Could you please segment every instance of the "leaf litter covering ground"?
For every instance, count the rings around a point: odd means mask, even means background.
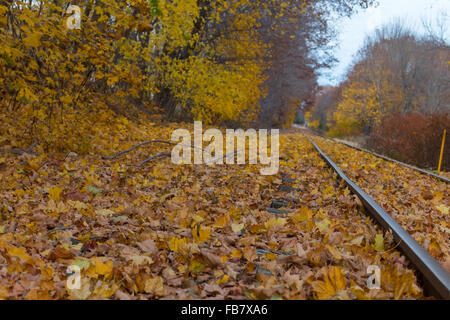
[[[314,137],[314,139],[328,156],[344,171],[346,175],[371,196],[406,230],[436,259],[450,272],[450,217],[449,213],[450,201],[450,188],[447,183],[423,174],[409,168],[376,157],[370,154],[353,149],[319,137]]]
[[[0,158],[0,298],[13,299],[250,299],[420,299],[424,297],[409,263],[397,250],[390,234],[385,233],[366,216],[360,202],[341,184],[302,135],[283,135],[281,139],[281,167],[278,176],[260,176],[258,166],[175,166],[167,159],[152,162],[142,167],[127,166],[169,147],[149,145],[114,160],[106,161],[97,156],[21,155],[6,155]],[[381,290],[369,290],[366,286],[368,265],[378,265],[382,272]],[[77,290],[66,289],[67,269],[71,264],[81,267],[81,287]],[[109,143],[111,154],[142,141],[135,141],[123,134]],[[171,129],[152,127],[144,138],[168,139]]]

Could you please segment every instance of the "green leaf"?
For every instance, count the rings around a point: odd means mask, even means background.
[[[71,264],[78,266],[81,269],[85,269],[85,270],[89,269],[90,263],[90,261],[88,260],[80,259],[75,261]]]
[[[87,189],[97,195],[97,194],[102,193],[102,190],[99,189],[95,187],[91,186],[90,185]]]

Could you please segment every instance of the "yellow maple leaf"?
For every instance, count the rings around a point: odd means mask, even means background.
[[[428,247],[429,252],[433,254],[431,255],[437,256],[441,253],[441,249],[439,243],[434,239],[433,238]]]
[[[43,278],[47,280],[51,280],[53,277],[54,273],[54,269],[50,266],[44,266],[40,268],[41,272]]]
[[[194,239],[197,243],[204,242],[208,241],[210,238],[210,229],[203,227],[199,224],[197,224],[192,230],[192,234],[194,238]]]
[[[40,40],[41,34],[39,33],[35,33],[23,39],[24,44],[29,47],[38,47],[40,44]]]
[[[89,275],[95,278],[96,278],[100,275],[102,275],[106,277],[108,277],[112,274],[113,268],[113,261],[109,260],[108,259],[105,263],[102,258],[95,257],[91,262],[90,267],[87,273]]]
[[[235,251],[234,249],[230,255],[231,258],[241,258],[242,256],[242,254],[240,250],[235,249]]]
[[[183,246],[188,243],[188,239],[186,238],[179,239],[175,237],[171,237],[169,241],[169,248],[171,251],[178,252],[182,246]]]
[[[118,285],[114,283],[111,285],[105,284],[107,283],[102,283],[101,285],[97,285],[94,290],[93,293],[94,296],[98,296],[105,299],[109,299],[117,290],[118,289]]]
[[[341,260],[342,258],[342,256],[340,252],[335,248],[329,245],[324,246],[328,249],[328,250],[333,256],[336,260]]]
[[[49,198],[55,201],[59,201],[60,200],[60,196],[62,192],[62,189],[58,186],[54,186],[48,190],[49,196]]]
[[[31,256],[28,255],[26,249],[22,247],[17,247],[10,245],[9,247],[8,245],[7,251],[10,257],[17,257],[21,259],[22,260],[27,261],[31,259]]]
[[[278,226],[282,227],[286,224],[287,220],[288,219],[282,218],[271,218],[267,221],[266,221],[264,225],[267,230],[271,230],[272,229],[276,226]]]
[[[78,210],[88,209],[86,208],[88,208],[87,204],[83,203],[84,202],[76,201],[68,200],[67,203],[72,207]]]
[[[334,190],[333,186],[330,185],[328,186],[327,187],[323,189],[323,194],[329,196],[333,196],[334,194]]]
[[[436,207],[436,209],[440,211],[443,215],[444,214],[448,215],[449,213],[449,209],[446,205],[442,204],[442,205]]]
[[[276,254],[275,254],[271,252],[270,252],[265,255],[268,260],[276,260],[277,258]]]
[[[360,287],[353,281],[352,280],[351,288],[351,292],[356,296],[358,300],[371,300],[371,298],[370,297],[366,295],[365,291]]]
[[[216,219],[216,224],[215,222],[214,227],[219,228],[223,228],[227,226],[228,225],[229,217],[228,215],[225,215],[221,216]]]
[[[216,281],[216,282],[218,285],[223,284],[229,281],[230,277],[229,276],[225,274],[222,278]]]
[[[324,273],[324,281],[315,281],[311,283],[316,298],[321,300],[330,299],[334,297],[341,291],[346,290],[346,281],[344,276],[342,272],[342,267],[333,266],[328,268]]]
[[[312,218],[312,212],[308,207],[304,206],[303,205],[300,209],[299,213],[293,214],[289,217],[292,222],[296,224],[299,223],[309,220]]]

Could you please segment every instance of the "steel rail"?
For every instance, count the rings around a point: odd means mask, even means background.
[[[445,182],[450,183],[450,179],[447,178],[434,173],[408,164],[388,157],[371,151],[366,149],[355,146],[352,145],[345,142],[332,139],[332,141],[339,143],[351,148],[355,149],[359,151],[364,152],[371,154],[376,157],[395,163],[396,163],[414,170],[426,175],[432,176],[440,180]]]
[[[345,175],[340,169],[306,134],[305,136],[319,153],[323,159],[327,162],[329,166],[333,168],[340,178],[344,180],[352,191],[357,195],[367,210],[378,223],[384,228],[388,230],[392,230],[395,240],[400,243],[399,247],[403,253],[412,263],[419,272],[422,277],[424,288],[426,293],[441,299],[450,300],[450,274],[422,247],[378,204],[367,194]]]
[[[382,159],[388,161],[407,167],[411,169],[419,172],[423,174],[431,176],[447,183],[450,183],[450,179],[439,175],[430,171],[422,169],[406,163],[399,161],[377,153],[363,148],[352,145],[343,141],[330,138],[322,134],[320,134],[316,132],[311,132],[310,130],[304,129],[300,129],[306,131],[310,131],[312,134],[331,141],[342,144],[346,146],[354,149],[359,151],[368,153],[374,156]]]

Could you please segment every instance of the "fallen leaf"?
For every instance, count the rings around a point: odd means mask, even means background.
[[[449,207],[446,207],[448,206],[442,204],[442,205],[436,207],[436,209],[440,211],[443,214],[448,215],[449,213]]]
[[[48,190],[49,196],[49,198],[55,201],[59,201],[60,200],[60,196],[62,192],[62,189],[58,186],[54,186]]]
[[[342,273],[342,267],[331,266],[333,267],[328,267],[324,273],[324,281],[315,281],[311,283],[315,294],[318,299],[322,300],[327,299],[331,299],[337,295],[341,291],[346,289],[346,283],[345,278]]]
[[[146,293],[150,293],[155,295],[158,296],[164,296],[165,292],[164,283],[163,279],[158,276],[154,278],[150,278],[145,281],[144,290]]]
[[[384,241],[383,234],[377,234],[375,237],[375,241],[374,246],[375,250],[381,252],[385,251],[384,245]]]

